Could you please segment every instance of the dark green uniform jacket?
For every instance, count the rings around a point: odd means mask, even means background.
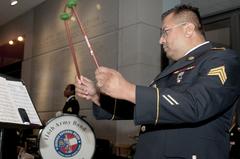
[[[112,99],[106,96],[101,96],[101,108],[94,106],[94,113],[98,119],[106,118],[110,119],[113,117],[119,119],[123,118],[128,119],[133,119],[136,125],[142,125],[136,152],[135,159],[163,159],[167,158],[182,159],[194,159],[195,156],[198,159],[227,159],[229,154],[229,131],[233,110],[233,106],[235,102],[240,94],[240,59],[237,53],[229,49],[213,48],[211,44],[207,43],[199,47],[168,67],[155,78],[150,87],[140,86],[136,86],[136,106],[126,101],[121,101]]]

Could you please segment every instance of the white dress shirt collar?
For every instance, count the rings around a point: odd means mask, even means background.
[[[68,97],[66,101],[67,102],[73,97],[76,95],[72,95]]]
[[[206,42],[202,43],[191,49],[186,53],[185,53],[184,57],[185,56],[194,50],[200,47],[201,46],[206,44],[210,42],[208,41],[204,41]]]

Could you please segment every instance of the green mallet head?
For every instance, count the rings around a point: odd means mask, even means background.
[[[72,8],[76,6],[77,4],[77,0],[68,0],[66,5],[68,8]]]
[[[71,15],[71,14],[64,12],[60,14],[60,19],[65,21],[66,20],[70,19]]]

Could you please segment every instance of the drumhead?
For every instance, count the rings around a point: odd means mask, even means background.
[[[93,156],[95,149],[95,136],[91,128],[87,122],[80,118],[76,116],[72,115],[63,115],[49,121],[45,127],[40,133],[40,137],[39,146],[40,153],[43,159],[89,159]]]

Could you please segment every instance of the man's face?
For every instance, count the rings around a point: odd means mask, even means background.
[[[72,90],[71,92],[70,86],[67,86],[64,91],[64,96],[67,97],[71,96],[72,94]]]
[[[176,20],[174,18],[173,13],[170,13],[163,21],[163,22],[161,30],[161,35],[159,43],[163,46],[163,48],[166,53],[167,57],[171,59],[176,61],[177,60],[180,58],[181,58],[181,51],[184,45],[184,30],[183,26],[187,23],[183,22],[176,22]]]

